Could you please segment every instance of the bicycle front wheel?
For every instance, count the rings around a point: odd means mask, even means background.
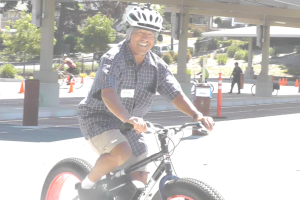
[[[75,88],[78,89],[82,87],[83,86],[84,82],[83,78],[79,76],[75,76]]]
[[[62,86],[66,79],[66,76],[63,74],[59,74],[58,81],[59,85]]]
[[[78,194],[77,190],[75,190],[75,184],[82,181],[88,174],[92,167],[89,163],[81,159],[75,158],[69,158],[61,161],[54,166],[49,173],[44,183],[41,195],[41,200],[51,200],[70,199],[74,199]]]
[[[252,84],[254,85],[251,87],[251,92],[254,97],[256,93],[256,84]]]
[[[224,198],[214,189],[210,186],[205,183],[204,182],[189,178],[183,178],[185,179],[180,179],[169,182],[165,185],[165,193],[168,200],[224,200]],[[159,190],[152,199],[153,200],[161,200]]]
[[[195,92],[195,85],[193,85],[191,89],[191,94],[194,94]]]

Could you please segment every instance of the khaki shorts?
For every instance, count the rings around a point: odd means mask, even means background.
[[[109,130],[102,133],[94,137],[87,140],[89,144],[95,153],[96,153],[100,156],[104,154],[109,153],[118,145],[124,142],[128,142],[125,136],[117,129],[112,129],[114,130]],[[133,155],[122,165],[116,168],[115,170],[121,170],[134,164],[148,157],[148,152],[146,152],[141,155],[137,157]],[[147,172],[147,170],[146,166],[145,166],[135,171]]]

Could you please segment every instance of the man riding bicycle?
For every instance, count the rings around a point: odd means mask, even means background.
[[[85,138],[93,149],[99,156],[93,168],[78,189],[80,200],[94,199],[93,198],[97,192],[93,187],[100,178],[112,171],[116,170],[123,169],[147,157],[148,149],[142,133],[146,131],[147,127],[143,117],[149,111],[153,98],[157,92],[161,95],[167,98],[181,111],[187,114],[196,121],[201,121],[212,132],[214,123],[212,117],[205,117],[199,112],[185,95],[182,90],[179,84],[171,72],[168,65],[160,58],[155,54],[150,51],[154,44],[158,33],[162,30],[163,19],[159,13],[153,10],[148,3],[144,8],[136,7],[131,10],[127,17],[127,22],[129,26],[126,33],[126,39],[103,55],[99,63],[99,67],[93,84],[91,90],[86,98],[79,104],[78,117],[81,130]],[[131,174],[131,179],[140,181],[146,184],[148,175],[146,168],[142,168]],[[122,123],[129,123],[134,126],[134,130],[128,132],[125,136],[119,130]]]
[[[73,78],[74,77],[72,73],[74,72],[76,68],[76,64],[69,58],[68,59],[66,54],[64,54],[63,59],[64,63],[63,61],[63,64],[58,67],[57,70],[58,71],[62,68],[63,68],[64,65],[67,65],[68,67],[63,73],[63,74],[68,75],[68,74],[70,75],[69,79],[67,83],[67,85],[70,85],[71,81]]]

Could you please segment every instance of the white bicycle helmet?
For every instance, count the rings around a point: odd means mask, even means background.
[[[162,22],[163,24],[163,19],[161,15],[156,11],[154,9],[150,8],[150,4],[146,4],[146,7],[141,8],[139,7],[135,7],[130,10],[127,16],[127,17],[126,21],[132,26],[141,28],[157,32],[159,32],[163,29]]]

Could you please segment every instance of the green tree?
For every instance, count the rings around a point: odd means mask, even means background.
[[[171,29],[171,18],[170,14],[172,13],[165,12],[165,6],[163,6],[156,4],[152,4],[151,7],[159,13],[163,18],[163,25],[164,29],[168,30]]]
[[[9,2],[5,2],[2,8],[1,10],[0,8],[0,14],[3,13],[4,13],[11,10],[18,11],[22,12],[20,11],[22,10],[18,10],[16,7],[19,2],[19,1],[11,1]],[[20,2],[25,3],[26,3],[27,10],[26,13],[31,13],[32,11],[32,6],[31,1],[25,0],[23,0]]]
[[[237,46],[233,45],[232,44],[229,48],[228,46],[227,53],[228,57],[233,58],[234,58],[235,53],[239,50],[241,49]]]
[[[64,2],[56,4],[56,10],[60,10],[60,14],[58,24],[58,28],[55,33],[55,37],[57,40],[57,44],[55,47],[55,54],[62,54],[63,52],[64,36],[69,35],[79,36],[78,27],[82,26],[87,18],[88,17],[92,17],[100,12],[110,18],[114,19],[114,22],[117,23],[120,21],[126,8],[128,3],[126,2],[101,1],[94,2],[86,2],[84,7],[78,2]]]
[[[165,10],[165,6],[157,5],[158,4],[153,4],[152,7],[153,9],[160,13],[160,14],[164,19]]]
[[[0,48],[2,46],[3,40],[2,35],[3,33],[0,29]]]
[[[84,52],[91,52],[102,51],[106,49],[107,48],[107,44],[114,41],[116,36],[116,32],[112,27],[113,23],[113,19],[109,19],[108,17],[104,15],[104,17],[99,11],[99,13],[91,18],[89,16],[87,19],[87,25],[83,27],[83,29],[78,31],[81,35],[81,36],[75,49]]]
[[[3,40],[4,51],[0,54],[12,55],[16,58],[9,56],[1,56],[3,60],[8,61],[14,60],[19,61],[29,60],[33,58],[38,55],[39,55],[41,47],[41,30],[31,23],[32,18],[31,14],[27,14],[24,12],[21,13],[21,18],[14,23],[9,21],[9,25],[13,27],[17,31],[13,35],[7,34],[2,33],[1,36]],[[10,28],[11,27],[7,26],[6,28],[9,32]],[[55,44],[56,40],[53,40],[54,44]]]

